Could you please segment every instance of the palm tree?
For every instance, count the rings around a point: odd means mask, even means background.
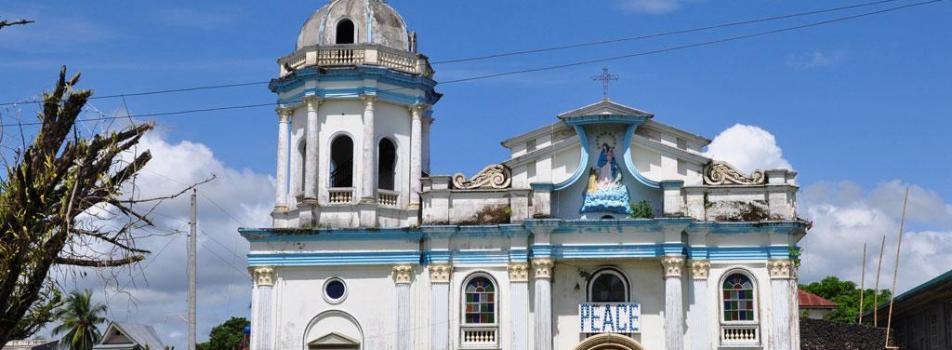
[[[84,291],[74,291],[70,293],[64,305],[55,312],[55,317],[62,322],[52,330],[53,335],[65,334],[60,341],[61,346],[70,350],[90,350],[99,341],[102,336],[97,326],[107,320],[102,316],[106,311],[106,306],[102,304],[94,304],[91,300],[91,293],[88,289]]]

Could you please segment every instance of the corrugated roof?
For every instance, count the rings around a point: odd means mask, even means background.
[[[111,322],[109,328],[114,327],[121,333],[141,347],[148,346],[151,350],[164,349],[164,345],[158,336],[153,327],[147,325],[126,323]],[[98,344],[92,349],[122,349],[130,344]],[[104,334],[108,334],[108,328]]]
[[[800,308],[805,309],[833,309],[837,308],[837,304],[819,296],[802,290],[798,290],[798,299]]]

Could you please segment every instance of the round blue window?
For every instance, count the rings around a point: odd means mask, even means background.
[[[339,280],[333,280],[328,282],[325,286],[325,293],[329,299],[338,300],[342,298],[345,294],[346,288],[343,282]]]

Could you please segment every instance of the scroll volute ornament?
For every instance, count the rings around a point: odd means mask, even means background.
[[[728,163],[720,161],[713,160],[706,166],[703,179],[706,185],[728,185],[732,184],[743,185],[757,185],[766,183],[766,177],[763,171],[757,170],[753,172],[750,176],[745,175],[739,170]]]
[[[510,171],[506,166],[499,164],[495,164],[486,167],[475,176],[467,180],[463,173],[457,173],[452,178],[453,187],[457,189],[477,189],[481,188],[498,189],[502,189],[509,188],[511,184],[511,175]]]

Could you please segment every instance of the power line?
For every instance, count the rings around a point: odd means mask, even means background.
[[[601,63],[648,55],[714,45],[745,39],[792,31],[828,24],[846,21],[888,12],[940,2],[945,0],[930,0],[860,14],[835,18],[827,20],[772,30],[734,36],[721,39],[696,43],[675,46],[654,50],[615,56],[574,62],[570,63],[520,70],[464,78],[441,82],[441,85],[493,78],[512,75],[538,72],[572,67],[597,63]]]
[[[800,25],[771,30],[733,36],[720,39],[668,47],[654,50],[638,52],[629,54],[578,61],[562,64],[475,76],[439,82],[440,85],[446,85],[513,75],[539,72],[626,59],[693,48],[703,47],[730,42],[803,29],[861,18],[940,2],[945,0],[930,0],[892,7],[880,10],[842,17]],[[300,102],[300,100],[217,107],[169,112],[139,114],[138,117],[180,116],[186,114],[272,106]],[[14,123],[0,124],[0,127],[39,125],[43,122],[33,122],[29,123]],[[128,116],[109,117],[80,119],[78,121],[84,122],[123,118]],[[381,92],[386,91],[399,90],[404,88],[378,90]]]
[[[550,47],[507,52],[431,62],[432,65],[451,64],[538,53],[601,45],[684,34],[758,23],[801,17],[878,5],[903,0],[880,0],[830,8],[775,16],[757,18],[692,28],[611,39],[593,41]],[[258,81],[201,86],[127,93],[96,96],[92,96],[89,100],[153,95],[241,87],[270,84],[270,80],[266,81]],[[34,98],[20,101],[0,103],[1,106],[30,103],[34,104],[42,102]]]
[[[825,9],[802,12],[768,17],[764,17],[745,20],[679,30],[653,33],[612,39],[593,41],[557,46],[507,52],[463,58],[430,62],[434,65],[458,63],[476,61],[554,51],[610,44],[622,42],[633,41],[712,30],[744,25],[767,22],[826,13],[873,6],[902,0],[881,0]]]

